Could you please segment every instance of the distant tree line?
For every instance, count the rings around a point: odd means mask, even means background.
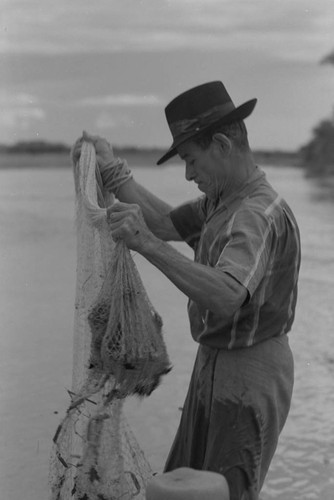
[[[63,143],[54,143],[46,141],[21,141],[11,145],[0,145],[0,153],[25,155],[54,154],[62,154],[69,155],[71,147]],[[164,149],[156,147],[119,146],[118,146],[113,147],[115,156],[125,157],[128,161],[134,165],[149,164],[154,164],[160,156],[164,153]],[[255,161],[260,164],[276,165],[281,166],[300,166],[300,156],[298,151],[266,150],[254,150]]]
[[[334,175],[334,120],[323,120],[313,129],[313,137],[310,142],[300,149],[301,160],[302,164],[305,168],[308,175],[317,177],[322,176]]]
[[[317,177],[334,175],[334,107],[331,118],[322,120],[313,130],[313,135],[310,141],[300,149],[301,164],[305,169],[308,175]],[[322,64],[330,64],[334,65],[334,50],[321,61]]]
[[[67,144],[55,142],[55,143],[44,140],[32,140],[30,141],[19,141],[11,145],[0,144],[0,153],[32,154],[55,153],[63,153],[67,154],[70,153],[71,147]],[[122,146],[123,147],[115,146],[113,149],[116,155],[120,153],[134,155],[142,153],[163,154],[164,150],[160,148],[150,147]]]
[[[70,147],[62,143],[52,143],[45,141],[39,140],[34,141],[20,141],[12,145],[0,145],[0,152],[7,153],[39,154],[48,153],[69,153]]]

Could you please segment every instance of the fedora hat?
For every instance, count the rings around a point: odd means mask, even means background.
[[[186,141],[200,134],[204,131],[217,125],[227,124],[244,119],[251,114],[256,104],[257,99],[251,99],[236,108],[225,87],[221,81],[213,81],[195,87],[181,94],[175,98],[166,106],[165,111],[166,118],[173,138],[173,143],[167,152],[156,162],[158,166],[177,154],[177,148]]]
[[[229,489],[228,484],[224,476],[215,472],[194,469],[186,467],[182,467],[171,471],[154,476],[148,483],[146,489],[146,500],[223,500],[229,498]]]

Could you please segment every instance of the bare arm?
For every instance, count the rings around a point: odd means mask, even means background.
[[[111,230],[115,239],[122,238],[129,248],[137,251],[162,272],[186,295],[204,308],[223,316],[228,320],[241,306],[247,298],[247,290],[229,275],[217,269],[193,262],[164,241],[181,239],[173,225],[169,215],[171,207],[135,181],[133,178],[129,179],[119,187],[117,194],[120,203],[115,204],[108,209],[108,216]],[[86,135],[85,139],[89,139],[94,143],[102,176],[103,170],[114,158],[111,147],[107,141],[98,137],[90,137]]]
[[[162,272],[186,295],[191,299],[199,304],[204,308],[209,310],[228,320],[230,319],[246,300],[248,293],[246,288],[228,274],[215,268],[194,262],[181,254],[169,244],[156,240],[152,239],[141,248],[140,253],[150,262]]]
[[[133,179],[130,179],[120,187],[118,194],[118,199],[122,202],[130,204],[136,204],[141,208],[146,224],[155,236],[165,241],[181,241],[181,237],[174,227],[169,214],[172,209],[170,205],[163,201]]]
[[[145,224],[139,205],[131,205],[120,203],[108,209],[110,225],[114,238],[120,238],[124,240],[128,247],[138,252],[162,272],[187,296],[205,308],[229,320],[246,300],[248,292],[240,283],[228,274],[218,269],[195,262],[184,256],[169,244],[156,237]]]

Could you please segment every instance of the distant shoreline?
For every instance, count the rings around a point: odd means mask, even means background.
[[[70,147],[63,144],[54,144],[41,141],[42,142],[21,142],[11,146],[5,145],[0,145],[0,168],[11,168],[44,167],[71,167],[70,154]],[[124,147],[115,146],[114,149],[115,156],[119,156],[124,158],[128,161],[129,165],[146,166],[155,166],[158,159],[165,153],[165,149],[161,148],[144,148],[128,146]],[[301,159],[298,152],[291,151],[269,150],[253,150],[255,160],[259,165],[264,164],[301,167]]]
[[[0,147],[0,171],[17,171],[25,169],[51,170],[52,169],[71,169],[70,148],[65,151],[59,152],[54,152],[40,151],[32,153],[22,152],[5,152]],[[125,158],[131,168],[135,169],[136,167],[159,168],[167,167],[172,164],[177,164],[182,168],[182,161],[177,157],[173,158],[164,165],[157,167],[156,163],[165,151],[161,149],[152,150],[150,149],[122,148],[114,148],[115,155]],[[276,151],[254,151],[254,157],[256,164],[262,167],[287,167],[304,168],[300,157],[297,153]],[[320,189],[321,196],[334,201],[334,175],[311,175],[305,171],[305,175],[316,183]]]

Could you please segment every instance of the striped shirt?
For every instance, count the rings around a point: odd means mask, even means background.
[[[271,337],[287,334],[290,330],[294,319],[297,296],[297,285],[300,262],[300,236],[295,218],[289,206],[275,191],[266,179],[265,175],[258,167],[245,185],[227,199],[221,198],[216,204],[205,196],[182,205],[171,212],[171,218],[175,227],[181,236],[195,250],[195,261],[216,268],[218,272],[228,273],[248,290],[248,299],[228,322],[216,313],[204,309],[192,300],[188,301],[188,311],[192,336],[196,341],[216,348],[233,349],[250,346]]]

